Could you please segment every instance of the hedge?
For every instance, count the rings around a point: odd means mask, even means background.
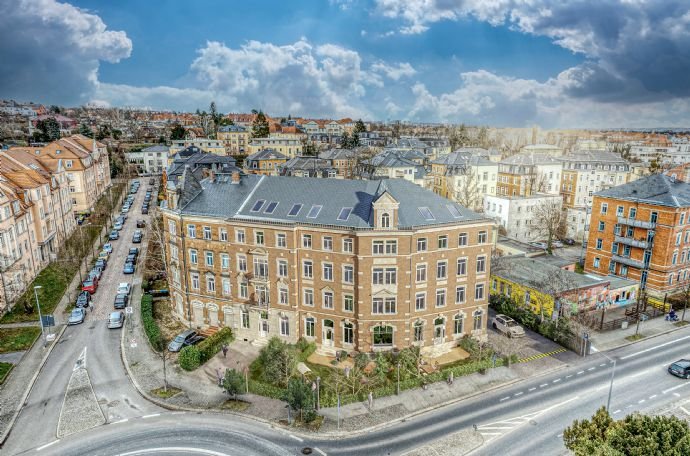
[[[165,348],[165,342],[159,327],[153,316],[153,301],[151,295],[146,294],[141,297],[141,313],[144,329],[150,344],[153,349],[160,352]]]
[[[281,388],[277,386],[249,378],[249,393],[255,394],[280,400],[284,400],[286,389]]]
[[[200,354],[200,363],[203,364],[217,354],[221,349],[224,344],[228,344],[234,340],[234,336],[231,329],[228,327],[224,327],[214,334],[199,343],[196,347]]]
[[[191,371],[197,369],[201,364],[201,356],[199,351],[196,346],[187,346],[182,349],[179,356],[178,361],[181,368],[187,371]]]

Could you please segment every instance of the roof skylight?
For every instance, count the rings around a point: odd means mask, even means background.
[[[265,202],[265,200],[257,200],[251,209],[251,212],[259,212],[264,204]]]
[[[337,220],[342,221],[347,221],[353,209],[354,208],[347,207],[343,207],[345,208],[342,208],[338,216]]]
[[[429,208],[430,207],[419,207],[418,209],[421,214],[425,219],[426,220],[430,221],[435,220],[435,217]]]
[[[449,204],[450,205],[446,205],[446,206],[451,214],[454,218],[460,218],[462,217],[457,207]]]
[[[321,205],[313,205],[309,211],[308,215],[307,213],[307,218],[316,218],[319,214],[322,207]]]
[[[290,210],[288,214],[288,216],[294,217],[297,216],[301,209],[303,205],[301,204],[294,204]]]
[[[264,212],[264,213],[268,214],[272,214],[275,210],[279,203],[274,201],[271,201],[267,206]]]

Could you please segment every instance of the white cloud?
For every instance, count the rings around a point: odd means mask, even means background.
[[[375,63],[371,66],[371,70],[374,72],[383,74],[392,80],[397,81],[404,77],[409,77],[414,75],[418,72],[412,67],[412,65],[406,62],[394,64],[390,64],[380,61]]]

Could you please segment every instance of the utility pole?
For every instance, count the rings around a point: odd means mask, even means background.
[[[37,294],[37,290],[42,288],[43,287],[39,285],[34,287],[34,293],[38,311],[41,330],[42,337],[44,341],[44,347],[46,346],[47,342],[45,335],[43,322],[42,317],[39,300]]]

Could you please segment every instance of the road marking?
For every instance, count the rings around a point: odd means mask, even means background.
[[[481,430],[485,429],[498,430],[506,430],[513,429],[514,426],[484,426],[480,427]]]
[[[156,448],[148,448],[119,454],[119,456],[132,456],[144,454],[158,454],[162,453],[201,454],[211,456],[227,456],[227,454],[201,448],[179,447],[160,447]],[[325,453],[321,453],[325,456]]]
[[[499,402],[504,401],[510,399],[510,396],[502,398],[499,400]]]
[[[551,383],[556,383],[560,381],[562,379],[559,378],[552,381],[554,382]]]
[[[584,371],[581,371],[577,372],[577,375],[580,375],[584,373]]]
[[[614,411],[613,414],[617,414],[621,412],[621,411],[622,410],[618,409]]]
[[[572,377],[574,375],[570,374],[572,375],[567,375],[565,378],[567,379]]]
[[[523,394],[522,390],[521,392],[515,393],[514,395],[515,397],[519,396]]]
[[[595,367],[591,367],[586,370],[590,371],[594,370],[597,368]]]
[[[327,456],[328,455],[317,447],[312,448],[323,456]]]
[[[629,405],[627,405],[626,408],[630,408],[634,406],[631,404]]]
[[[86,368],[86,363],[87,347],[85,346],[74,365],[73,371],[75,371],[78,369],[82,368]]]
[[[620,358],[622,360],[628,359],[639,355],[668,345],[675,344],[680,341],[690,338],[690,336],[686,336],[681,338],[670,341],[663,344],[658,345],[640,351]]]
[[[148,418],[160,416],[160,413],[155,413],[157,414],[152,414],[143,416],[140,418],[145,419],[147,419]]]
[[[666,394],[667,393],[683,387],[688,385],[690,383],[685,383],[678,385],[668,389],[662,391],[662,394]]]
[[[110,424],[117,424],[124,423],[128,421],[128,419],[124,418],[126,419],[122,419],[118,421],[113,422]]]
[[[675,397],[680,397],[680,394],[674,392],[673,395],[677,396]]]
[[[530,392],[536,390],[536,387],[531,387],[533,388],[529,388],[528,391]]]
[[[518,360],[518,363],[523,363],[547,357],[561,353],[567,351],[567,349],[563,348],[558,349],[547,353],[542,353],[535,355],[523,358]]]
[[[658,396],[655,394],[649,397],[650,400],[655,398]]]
[[[482,432],[480,433],[484,436],[493,436],[502,435],[502,433],[496,433],[486,432]]]
[[[49,443],[44,445],[37,448],[36,447],[36,451],[40,451],[55,444],[59,442],[61,440],[57,439],[59,440],[55,440]]]
[[[690,413],[685,407],[681,406],[678,407],[685,413],[689,415],[690,415]]]
[[[289,437],[299,442],[303,442],[304,440],[301,438],[291,434],[288,434]]]
[[[563,436],[562,432],[561,434],[559,434],[558,433],[557,438],[562,438]]]
[[[641,404],[645,402],[645,399],[642,399],[638,401],[638,404]]]
[[[606,363],[603,363],[598,366],[602,367],[606,366]]]
[[[183,411],[176,411],[178,412],[173,412],[170,414],[175,415],[181,415],[187,413]]]

